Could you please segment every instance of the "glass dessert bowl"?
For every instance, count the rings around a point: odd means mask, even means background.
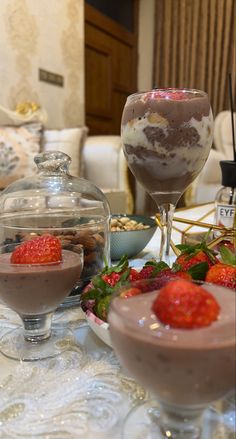
[[[48,233],[36,238],[29,239],[22,244],[12,244],[0,246],[0,297],[3,302],[20,316],[24,328],[18,328],[4,335],[0,340],[0,351],[7,357],[24,361],[35,360],[52,357],[60,353],[66,345],[65,341],[69,342],[72,334],[67,329],[51,327],[53,314],[57,307],[65,298],[80,279],[83,266],[83,249],[69,250],[62,250],[60,259],[56,262],[44,262],[47,250],[55,240],[54,236]],[[27,262],[19,258],[13,263],[14,256],[18,250],[25,249],[29,243],[31,247]],[[43,256],[42,262],[34,262],[35,244],[42,240]],[[37,245],[36,256],[38,260],[40,251]],[[56,238],[60,247],[60,239]]]
[[[128,438],[132,429],[133,439],[140,437],[161,438],[189,439],[214,438],[213,429],[217,428],[209,407],[211,403],[225,396],[235,388],[235,291],[216,285],[203,283],[200,287],[210,294],[219,306],[219,313],[216,319],[206,327],[182,328],[173,327],[169,324],[164,324],[154,312],[153,303],[160,297],[162,289],[158,291],[153,280],[140,281],[123,288],[116,293],[112,300],[108,317],[112,345],[123,366],[155,397],[155,401],[149,402],[136,408],[128,415],[124,427],[124,437]],[[129,296],[133,288],[137,295]],[[137,293],[137,289],[146,292],[142,294]],[[175,280],[168,285],[180,282]],[[179,313],[175,309],[175,316]]]
[[[38,169],[36,174],[13,183],[6,188],[0,195],[0,244],[20,242],[26,239],[27,229],[33,233],[44,233],[51,230],[61,241],[63,249],[68,250],[82,246],[84,251],[84,265],[80,280],[63,303],[63,306],[78,304],[80,300],[80,294],[85,286],[90,282],[91,278],[102,270],[106,261],[110,261],[110,235],[109,231],[110,209],[105,196],[100,189],[86,179],[75,177],[69,174],[70,157],[63,153],[56,151],[38,154],[34,159]]]
[[[94,185],[85,179],[74,177],[69,174],[68,169],[71,160],[66,154],[57,151],[48,153],[42,153],[34,158],[38,168],[37,174],[14,182],[1,193],[0,200],[0,296],[6,304],[20,315],[23,321],[25,329],[25,339],[33,343],[14,340],[18,347],[9,351],[7,341],[0,340],[0,350],[9,357],[27,360],[41,358],[56,355],[59,351],[59,345],[63,346],[63,342],[53,342],[53,330],[49,339],[52,312],[69,298],[69,304],[77,304],[79,300],[74,303],[72,299],[78,296],[91,277],[102,269],[105,260],[109,261],[109,206],[103,193]],[[57,260],[39,260],[24,259],[12,264],[10,253],[17,251],[17,246],[48,236],[60,243],[61,257]],[[45,243],[45,249],[41,251],[42,255],[47,256],[47,247]],[[52,340],[51,347],[45,340]],[[62,333],[59,339],[63,340]]]
[[[169,263],[170,240],[173,214],[176,205],[180,197],[201,171],[208,157],[212,143],[213,131],[213,117],[208,97],[205,92],[192,89],[169,89],[155,89],[146,92],[133,94],[128,97],[123,112],[121,126],[121,134],[124,152],[130,170],[151,196],[159,209],[160,215],[160,224],[162,231],[162,237],[159,257]]]

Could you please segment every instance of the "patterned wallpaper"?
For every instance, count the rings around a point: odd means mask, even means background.
[[[34,101],[46,109],[48,116],[47,127],[52,128],[74,127],[83,125],[85,117],[84,78],[84,0],[0,0],[0,104],[11,110],[15,109],[16,104],[26,101]],[[39,68],[62,75],[64,79],[64,88],[39,81],[38,72]]]

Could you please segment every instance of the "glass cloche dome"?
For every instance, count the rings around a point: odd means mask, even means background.
[[[76,251],[76,246],[84,248],[84,265],[81,280],[66,300],[68,304],[76,298],[94,275],[101,271],[105,263],[110,261],[110,235],[109,231],[110,211],[108,202],[102,191],[92,183],[85,179],[71,176],[68,171],[71,160],[69,156],[61,152],[56,151],[38,154],[34,159],[39,171],[34,175],[16,181],[8,186],[0,195],[0,244],[13,244],[27,240],[33,236],[48,233],[56,235],[61,241],[63,249]]]

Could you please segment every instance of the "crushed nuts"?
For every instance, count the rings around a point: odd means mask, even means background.
[[[141,230],[147,229],[150,228],[150,225],[143,224],[142,222],[138,222],[135,220],[129,219],[131,218],[124,216],[126,217],[113,218],[112,217],[110,226],[111,232],[122,231]]]

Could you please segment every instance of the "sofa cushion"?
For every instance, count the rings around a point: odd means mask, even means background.
[[[41,145],[42,125],[39,123],[29,123],[31,124],[26,124],[19,127],[13,126],[4,126],[0,127],[0,189],[4,188],[14,181],[21,178],[28,176],[34,173],[36,169],[36,166],[34,162],[34,156],[40,152]]]
[[[78,128],[70,128],[58,130],[45,130],[43,134],[43,151],[60,151],[65,153],[71,157],[72,161],[70,167],[70,173],[75,176],[83,176],[84,172],[83,165],[81,158],[83,146],[87,135],[88,127],[82,127]]]
[[[120,155],[123,154],[121,139],[119,135],[99,135],[97,136],[88,136],[83,152],[83,157],[86,164],[85,177],[97,185],[101,188],[108,188],[113,189],[120,188]]]

